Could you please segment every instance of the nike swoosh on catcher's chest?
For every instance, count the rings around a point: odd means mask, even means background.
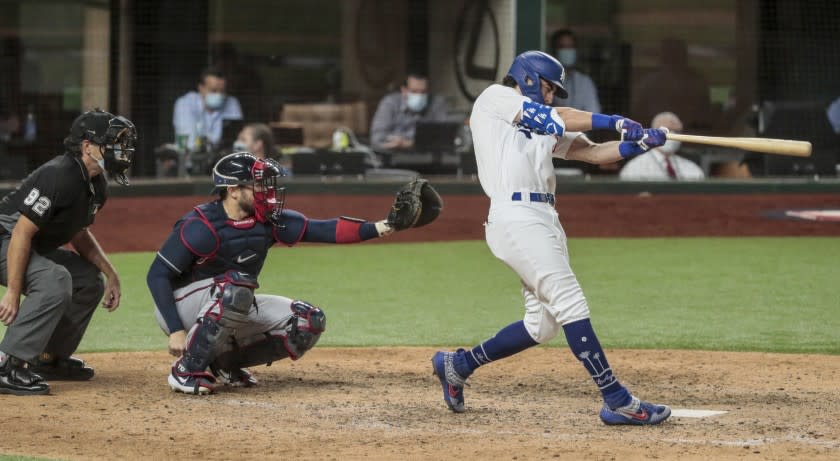
[[[257,256],[255,254],[251,254],[246,257],[243,258],[242,256],[237,257],[237,263],[243,263]]]

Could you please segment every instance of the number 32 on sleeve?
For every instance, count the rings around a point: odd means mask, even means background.
[[[40,192],[37,188],[33,188],[23,202],[27,206],[31,206],[31,208],[38,216],[43,216],[45,212],[49,209],[51,202],[48,197],[40,196]]]

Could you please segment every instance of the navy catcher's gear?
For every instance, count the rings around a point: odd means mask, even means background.
[[[254,208],[256,219],[261,222],[267,222],[282,211],[285,194],[285,188],[278,185],[278,179],[286,174],[284,170],[274,159],[259,159],[247,152],[237,152],[224,157],[217,162],[213,169],[213,179],[216,190],[230,186],[254,186]]]
[[[186,349],[182,358],[174,367],[178,374],[198,373],[203,375],[206,369],[215,358],[221,345],[230,340],[236,327],[247,323],[247,316],[254,302],[254,290],[258,285],[255,278],[249,274],[233,271],[229,271],[223,275],[216,278],[214,291],[217,302],[204,316],[200,318],[190,331],[188,336]]]
[[[258,365],[269,364],[288,357],[295,361],[301,357],[317,343],[326,326],[326,319],[322,310],[304,301],[297,300],[292,302],[291,307],[294,313],[282,328],[264,333],[265,338],[248,344],[236,344],[233,350],[221,353],[211,365],[211,369],[222,370],[233,370]]]
[[[544,99],[541,90],[540,78],[556,86],[556,95],[561,98],[568,98],[568,93],[563,85],[565,78],[565,71],[561,63],[553,57],[541,51],[528,51],[516,56],[507,74],[515,80],[523,94],[534,102],[543,103]]]
[[[98,108],[84,113],[75,119],[71,126],[69,135],[64,140],[65,147],[68,151],[78,154],[81,142],[86,139],[104,148],[103,156],[105,163],[105,169],[108,174],[114,177],[117,182],[123,185],[128,185],[129,181],[126,172],[131,165],[137,141],[137,132],[133,123],[125,117],[117,116]]]
[[[324,313],[318,308],[306,302],[297,300],[291,303],[291,308],[295,313],[289,326],[285,344],[287,350],[292,360],[296,360],[303,356],[305,352],[311,349],[318,341],[322,332],[325,331],[326,323],[326,319]]]
[[[235,271],[228,271],[224,275],[216,277],[217,288],[216,288],[221,306],[221,317],[218,319],[223,327],[234,329],[239,326],[247,323],[247,317],[250,310],[254,303],[254,290],[259,287],[255,278],[249,274]]]

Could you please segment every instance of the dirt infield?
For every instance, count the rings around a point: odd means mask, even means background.
[[[53,396],[23,398],[0,395],[4,416],[0,453],[67,459],[287,459],[350,460],[505,459],[509,460],[566,459],[607,460],[661,459],[734,460],[840,459],[840,386],[840,356],[684,351],[607,351],[618,376],[640,396],[681,409],[721,410],[727,413],[706,418],[674,417],[659,427],[606,427],[597,419],[600,397],[583,369],[565,348],[538,348],[525,352],[516,360],[502,361],[477,371],[467,392],[468,413],[457,415],[447,411],[429,363],[434,348],[337,349],[317,347],[298,362],[285,361],[254,369],[262,384],[254,389],[222,389],[215,395],[202,398],[171,393],[165,379],[172,359],[163,352],[82,354],[98,373],[87,383],[53,383]],[[655,236],[840,235],[840,223],[776,220],[764,214],[789,208],[840,208],[840,198],[834,195],[738,196],[605,196],[562,196],[557,206],[569,237]],[[176,219],[203,197],[166,197],[111,199],[93,229],[107,251],[145,251],[157,249]],[[440,221],[419,231],[399,233],[389,241],[481,239],[487,200],[479,196],[445,197],[446,207]],[[371,219],[383,217],[391,203],[388,196],[289,196],[287,205],[317,219],[346,214]]]
[[[252,389],[224,389],[207,398],[172,393],[164,382],[170,360],[166,353],[86,354],[98,373],[89,383],[55,383],[52,396],[18,398],[0,397],[5,412],[0,451],[67,459],[241,459],[396,460],[466,459],[544,460],[567,459],[604,460],[678,459],[835,460],[840,456],[840,427],[836,422],[840,406],[840,358],[746,353],[647,351],[608,351],[620,378],[639,394],[680,408],[722,410],[728,413],[703,419],[674,417],[657,427],[606,427],[597,419],[600,399],[588,376],[565,348],[539,348],[522,353],[520,360],[503,361],[478,371],[466,393],[468,413],[454,414],[447,410],[429,362],[433,348],[350,349],[316,348],[298,362],[282,362],[254,369],[262,385]]]

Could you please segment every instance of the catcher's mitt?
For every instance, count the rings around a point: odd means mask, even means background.
[[[399,190],[387,218],[387,224],[397,231],[413,227],[420,227],[430,223],[438,217],[443,207],[443,200],[426,179],[414,179]]]

